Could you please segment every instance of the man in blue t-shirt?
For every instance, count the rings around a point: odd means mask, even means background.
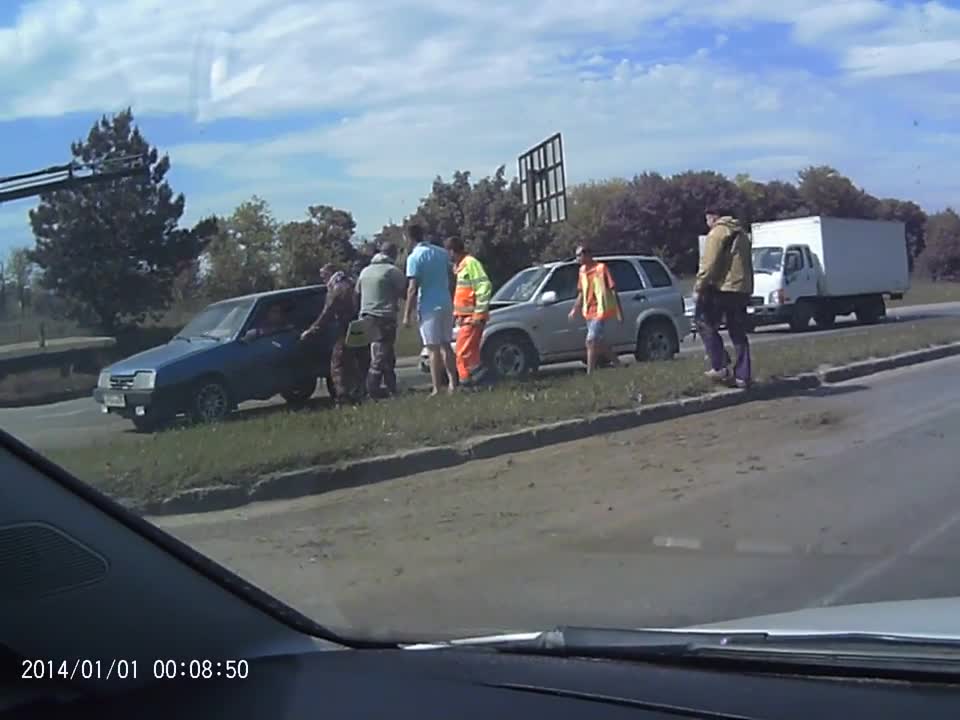
[[[418,309],[419,329],[422,341],[429,353],[433,390],[432,395],[439,394],[442,384],[442,372],[446,370],[449,393],[457,389],[458,377],[452,345],[453,335],[452,271],[450,257],[445,249],[426,241],[423,227],[412,223],[407,229],[406,234],[411,246],[411,251],[407,259],[406,270],[408,285],[403,325],[409,327],[412,321],[413,311]]]

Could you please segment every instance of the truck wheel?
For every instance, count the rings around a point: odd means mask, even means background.
[[[228,389],[221,379],[210,377],[202,380],[196,384],[191,405],[190,416],[191,420],[196,423],[211,423],[223,420],[230,412],[232,408],[232,403]]]
[[[504,379],[517,379],[525,377],[535,370],[538,364],[537,353],[526,336],[518,332],[503,332],[494,336],[486,343],[483,354],[486,367],[494,373],[496,377]]]
[[[643,324],[638,334],[635,356],[638,361],[664,361],[672,359],[679,350],[676,332],[671,323],[663,320],[650,320]]]
[[[801,301],[796,303],[790,321],[790,328],[792,332],[802,332],[808,329],[813,314],[813,310],[809,303]]]
[[[858,321],[862,324],[875,324],[886,315],[885,303],[882,297],[866,299],[855,307],[855,313]]]
[[[836,314],[831,310],[820,310],[814,313],[814,321],[817,327],[823,329],[829,329],[834,327],[836,322]]]
[[[297,385],[282,392],[281,395],[287,404],[294,408],[300,408],[304,407],[316,391],[317,382],[315,378],[310,380],[305,380]]]

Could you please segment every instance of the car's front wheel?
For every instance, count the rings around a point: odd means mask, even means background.
[[[228,389],[223,381],[217,378],[210,377],[204,379],[197,383],[192,397],[190,416],[195,423],[213,423],[224,419],[230,412],[232,408],[231,399]]]
[[[295,408],[303,407],[312,397],[316,391],[317,382],[315,378],[310,380],[305,380],[294,386],[282,392],[281,395],[287,404]]]
[[[536,350],[526,336],[518,332],[502,332],[491,338],[484,347],[483,351],[486,368],[494,372],[496,377],[504,379],[516,379],[523,378],[536,370],[538,365],[538,358]]]
[[[666,320],[649,320],[642,325],[638,335],[635,356],[638,361],[664,361],[672,359],[680,349],[676,331],[672,323]]]

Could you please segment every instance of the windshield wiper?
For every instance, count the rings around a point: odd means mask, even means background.
[[[178,334],[179,335],[176,335],[171,339],[176,340],[181,340],[185,341],[189,343],[192,342],[190,338],[190,337]]]
[[[960,640],[870,633],[809,633],[781,634],[756,631],[640,630],[579,627],[559,627],[552,630],[521,638],[489,639],[483,642],[465,642],[461,644],[486,646],[505,653],[532,654],[560,657],[581,657],[622,660],[691,659],[713,659],[770,660],[775,657],[785,661],[807,664],[825,663],[846,665],[881,664],[904,662],[925,665],[933,664],[954,666],[960,659]]]

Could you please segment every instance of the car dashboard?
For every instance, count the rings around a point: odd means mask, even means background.
[[[246,678],[178,678],[154,681],[145,687],[60,701],[37,699],[4,717],[31,718],[229,718],[233,720],[298,720],[302,718],[374,718],[459,719],[500,717],[601,718],[844,718],[957,717],[960,692],[941,682],[911,682],[832,676],[801,676],[771,669],[764,671],[727,670],[715,667],[685,667],[668,664],[506,654],[483,648],[430,650],[365,650],[323,651],[250,660]]]

